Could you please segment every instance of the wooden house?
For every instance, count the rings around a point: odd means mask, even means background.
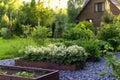
[[[82,7],[82,10],[77,17],[77,22],[79,22],[85,20],[89,20],[87,21],[93,22],[94,26],[96,27],[100,26],[101,21],[102,19],[102,15],[103,17],[104,12],[108,10],[107,7],[109,7],[110,12],[114,15],[119,15],[120,13],[120,3],[117,2],[117,0],[85,0],[85,1]]]

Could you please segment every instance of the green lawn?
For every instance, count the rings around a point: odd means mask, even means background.
[[[21,54],[17,52],[21,51],[20,50],[25,48],[25,46],[32,45],[36,45],[34,41],[31,39],[26,39],[28,38],[24,39],[26,38],[22,39],[24,38],[9,39],[4,39],[0,38],[0,59],[7,59],[21,56]]]

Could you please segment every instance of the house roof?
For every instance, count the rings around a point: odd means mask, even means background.
[[[120,9],[120,5],[117,0],[109,0],[119,9]],[[82,8],[85,8],[90,1],[91,0],[87,0],[83,3]]]
[[[117,7],[120,11],[120,2],[119,4],[117,0],[109,0]]]
[[[86,0],[83,4],[82,7],[83,8],[88,4],[90,0]]]
[[[85,0],[85,2],[83,3],[81,12],[78,14],[77,19],[81,13],[89,3],[91,0]],[[117,0],[109,0],[117,7],[120,11],[120,2],[119,4]]]
[[[85,0],[82,6],[82,9],[76,18],[77,20],[79,16],[83,11],[90,1],[91,0]]]

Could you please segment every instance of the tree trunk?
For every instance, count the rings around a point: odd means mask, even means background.
[[[40,26],[40,20],[38,18],[38,26]]]
[[[12,21],[12,11],[10,14],[10,30],[11,36],[13,36],[13,32]]]

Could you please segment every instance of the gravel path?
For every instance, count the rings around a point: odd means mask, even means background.
[[[100,62],[96,62],[94,63],[90,62],[86,63],[86,66],[83,70],[75,71],[70,72],[72,71],[60,71],[60,80],[118,80],[114,78],[116,77],[112,76],[113,75],[109,73],[112,71],[111,67],[106,67],[106,65],[105,58],[102,58]],[[100,76],[101,71],[102,72],[108,73],[103,76]]]
[[[87,61],[86,66],[83,70],[73,71],[62,71],[58,72],[60,73],[60,80],[117,80],[112,74],[112,72],[111,74],[112,68],[111,67],[107,67],[106,65],[105,58],[102,58],[101,61],[97,62],[92,63],[94,62],[88,62]],[[7,60],[2,60],[0,61],[0,65],[8,65],[13,66],[14,64],[14,60],[13,59],[9,59]],[[101,71],[103,73],[107,73],[105,75],[101,76],[100,75]],[[118,55],[117,55],[120,59],[120,54]]]

